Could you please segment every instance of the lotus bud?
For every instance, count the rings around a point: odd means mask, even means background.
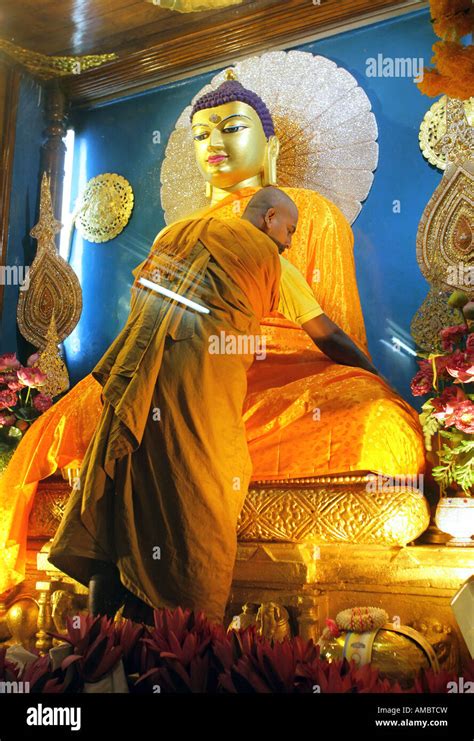
[[[459,290],[455,290],[450,296],[448,300],[448,305],[453,308],[461,309],[469,302],[469,298],[467,294],[463,291]]]

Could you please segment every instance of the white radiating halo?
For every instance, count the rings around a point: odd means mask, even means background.
[[[337,205],[351,224],[355,221],[370,190],[378,161],[377,124],[367,95],[350,73],[327,58],[300,51],[274,51],[247,58],[232,67],[242,85],[258,94],[270,110],[280,144],[277,173],[278,185],[285,187],[298,187],[317,191]],[[167,145],[161,171],[161,199],[167,224],[182,218],[207,205],[204,183],[196,163],[189,116],[195,101],[206,93],[216,89],[226,78],[224,69],[198,92],[179,117]]]

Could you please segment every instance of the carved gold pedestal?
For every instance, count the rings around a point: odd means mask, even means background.
[[[427,501],[414,486],[403,486],[400,482],[393,484],[370,475],[358,476],[353,475],[294,480],[283,483],[255,483],[250,487],[238,524],[239,541],[306,542],[313,537],[320,542],[331,542],[394,545],[405,545],[414,540],[425,531],[429,524],[430,515]]]
[[[241,612],[244,603],[276,603],[289,610],[291,633],[318,640],[325,626],[325,620],[346,608],[364,605],[385,608],[392,622],[416,627],[434,646],[441,668],[458,667],[460,657],[465,661],[469,658],[467,648],[456,624],[449,602],[461,585],[474,571],[474,551],[429,545],[404,548],[356,544],[272,543],[271,542],[239,543],[231,594],[226,615],[226,624]]]

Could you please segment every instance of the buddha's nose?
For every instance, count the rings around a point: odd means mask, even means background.
[[[223,148],[224,144],[223,141],[222,132],[218,128],[214,128],[211,132],[209,139],[209,147],[216,148]]]

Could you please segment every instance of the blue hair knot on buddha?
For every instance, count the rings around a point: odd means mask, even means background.
[[[195,112],[205,109],[216,107],[223,104],[236,101],[243,102],[251,106],[257,113],[261,121],[265,135],[268,139],[275,134],[274,124],[270,113],[264,101],[254,92],[245,88],[241,83],[236,80],[225,80],[216,90],[208,92],[197,100],[192,109],[190,117],[191,122]]]

